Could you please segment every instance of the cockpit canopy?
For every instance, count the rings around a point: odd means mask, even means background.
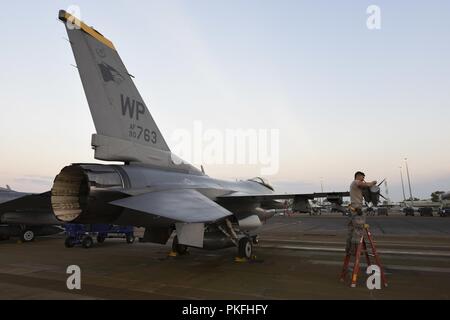
[[[264,186],[265,187],[273,191],[274,191],[274,188],[269,184],[267,180],[261,177],[256,177],[248,180],[249,181],[255,182],[257,183]]]

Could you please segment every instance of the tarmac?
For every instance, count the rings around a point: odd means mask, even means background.
[[[214,299],[380,299],[450,299],[450,219],[439,217],[406,217],[399,214],[391,214],[387,217],[368,217],[367,221],[374,236],[386,274],[389,287],[378,290],[369,290],[366,285],[365,266],[361,270],[357,287],[351,289],[348,282],[344,283],[339,281],[344,255],[347,218],[337,214],[324,214],[320,216],[296,215],[275,217],[267,221],[260,234],[260,244],[254,247],[255,260],[247,262],[235,262],[236,248],[213,251],[207,251],[191,248],[188,256],[169,257],[170,241],[166,246],[146,243],[128,244],[122,239],[108,239],[102,244],[95,244],[94,248],[86,249],[81,247],[65,248],[63,236],[38,238],[33,243],[19,243],[14,240],[0,241],[0,299],[193,299],[197,300]],[[69,274],[65,272],[69,265],[78,265],[81,269],[81,290],[68,290],[66,283]]]

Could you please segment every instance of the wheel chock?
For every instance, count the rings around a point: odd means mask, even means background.
[[[235,257],[235,262],[241,263],[249,261],[246,259],[248,258]]]
[[[178,255],[178,253],[174,251],[170,251],[168,254],[169,257],[177,257]]]
[[[257,259],[256,255],[254,255],[249,259],[248,259],[244,257],[235,257],[235,262],[243,263],[244,262],[253,262],[257,261]]]

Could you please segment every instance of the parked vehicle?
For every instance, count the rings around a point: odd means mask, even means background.
[[[404,209],[403,207],[403,212],[405,215],[406,216],[414,216],[414,209],[411,207],[405,207]]]
[[[135,239],[134,234],[134,228],[131,226],[119,226],[107,224],[66,224],[65,227],[66,233],[65,246],[70,249],[76,245],[81,245],[85,248],[91,248],[94,244],[94,239],[95,237],[98,243],[102,243],[108,238],[122,238],[126,239],[126,242],[130,244],[134,243]]]
[[[433,209],[430,207],[420,207],[418,210],[418,211],[421,217],[422,216],[433,216]]]

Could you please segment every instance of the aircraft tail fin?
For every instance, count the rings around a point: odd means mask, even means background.
[[[70,42],[95,126],[98,135],[111,138],[105,148],[114,148],[116,144],[126,145],[128,149],[136,149],[153,150],[157,153],[165,153],[170,151],[168,146],[131,78],[112,42],[106,38],[92,27],[88,26],[84,23],[62,9],[59,13],[59,19],[65,23]],[[118,155],[118,159],[106,159],[111,160],[122,161]],[[100,141],[109,141],[104,138]]]

